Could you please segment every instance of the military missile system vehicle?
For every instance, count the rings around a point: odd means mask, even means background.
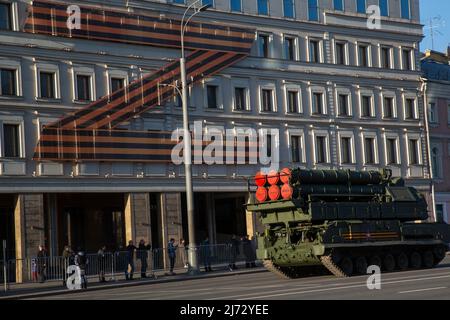
[[[321,266],[336,276],[343,277],[367,273],[368,266],[377,265],[385,272],[410,269],[433,268],[443,260],[449,248],[450,236],[450,225],[427,222],[429,216],[425,199],[416,189],[405,186],[405,181],[400,178],[393,178],[391,170],[361,172],[341,170],[322,170],[284,169],[280,172],[272,172],[267,175],[260,173],[254,177],[257,189],[252,201],[247,206],[247,211],[256,212],[265,228],[264,234],[257,234],[257,256],[269,270],[285,278],[294,278],[304,276],[312,267]]]

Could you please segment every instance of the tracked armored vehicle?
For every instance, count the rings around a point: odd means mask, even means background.
[[[426,200],[416,189],[405,186],[405,181],[400,178],[393,178],[391,170],[361,172],[341,170],[322,170],[284,169],[280,172],[272,172],[266,175],[260,173],[255,176],[256,192],[247,206],[248,211],[257,212],[265,229],[264,233],[257,235],[257,256],[269,270],[285,278],[297,278],[307,274],[316,267],[324,268],[336,276],[343,277],[367,273],[368,266],[377,265],[385,272],[411,269],[432,268],[437,265],[444,259],[449,248],[450,236],[450,228],[447,224],[425,222],[429,219]]]

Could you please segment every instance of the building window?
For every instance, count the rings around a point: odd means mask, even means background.
[[[349,96],[346,94],[339,94],[338,97],[338,112],[339,116],[348,116],[350,115],[349,110]]]
[[[207,88],[207,105],[209,109],[217,109],[218,107],[218,101],[217,96],[218,86],[212,85],[208,85]]]
[[[274,112],[273,103],[273,90],[269,89],[262,89],[261,93],[262,99],[262,111],[265,112]]]
[[[308,0],[308,15],[309,21],[318,21],[319,19],[319,15],[318,0]]]
[[[381,13],[381,15],[386,17],[389,16],[389,0],[379,0],[379,5]]]
[[[448,123],[450,126],[450,104],[448,104]]]
[[[351,164],[353,163],[352,156],[352,152],[351,145],[352,145],[350,137],[342,137],[341,140],[341,164]]]
[[[212,0],[202,0],[202,4],[203,6],[208,5],[212,6],[214,5],[214,1]]]
[[[439,123],[438,122],[437,119],[437,115],[436,104],[434,103],[430,103],[429,106],[429,111],[428,109],[429,117],[429,122],[435,124]]]
[[[441,156],[438,148],[437,147],[433,147],[431,152],[432,162],[433,178],[440,178],[441,176],[440,168]]]
[[[389,138],[386,141],[387,165],[393,165],[398,164],[397,155],[397,139]]]
[[[261,15],[269,15],[269,7],[268,0],[257,0],[258,8],[258,14]]]
[[[442,204],[436,204],[436,222],[439,223],[445,223],[444,212],[444,205]]]
[[[391,68],[391,49],[387,47],[382,47],[381,50],[381,67],[387,69]]]
[[[112,93],[124,88],[125,84],[125,80],[122,78],[111,78],[111,93]]]
[[[272,136],[271,134],[267,134],[266,136],[267,150],[267,156],[270,157],[272,156]]]
[[[406,98],[405,101],[405,119],[407,120],[411,120],[416,119],[415,104],[416,103],[414,98]]]
[[[12,26],[11,9],[11,5],[7,3],[0,3],[0,30],[12,30]]]
[[[13,69],[5,69],[1,68],[0,71],[1,88],[0,95],[5,96],[17,96],[16,79],[17,70]]]
[[[232,13],[233,12],[242,12],[242,5],[241,0],[230,0],[230,5]]]
[[[4,157],[9,158],[18,158],[21,156],[20,147],[20,125],[16,124],[3,124],[4,144]]]
[[[302,137],[300,136],[296,136],[292,135],[291,138],[291,150],[292,162],[294,163],[298,163],[302,162],[302,152],[301,148],[302,144]]]
[[[172,0],[174,4],[175,3],[180,4],[185,4],[185,0]]]
[[[291,37],[285,37],[284,40],[284,45],[285,59],[293,61],[294,60],[296,60],[295,49],[295,39]]]
[[[294,0],[283,0],[284,17],[289,18],[295,18],[295,13]]]
[[[319,92],[313,92],[312,97],[312,114],[315,115],[322,115],[326,113],[324,113],[323,98],[323,93]]]
[[[341,42],[337,42],[335,47],[336,49],[335,56],[336,60],[336,64],[341,65],[345,65],[346,63],[346,56],[345,43]]]
[[[267,35],[259,35],[259,56],[261,57],[268,58],[269,56],[269,36]]]
[[[245,88],[240,87],[236,87],[234,91],[235,91],[235,110],[240,111],[247,110],[247,89]]]
[[[343,0],[334,0],[333,2],[334,6],[334,10],[339,11],[343,11],[344,9],[344,7]]]
[[[362,104],[361,108],[362,113],[362,117],[371,117],[373,116],[372,109],[372,98],[373,97],[364,95],[364,96],[361,97],[361,104]]]
[[[78,75],[76,76],[77,86],[77,100],[80,101],[88,101],[92,100],[91,97],[91,76],[85,75]]]
[[[403,49],[402,52],[402,59],[403,69],[406,70],[412,70],[412,50],[408,49]]]
[[[289,90],[287,92],[288,111],[290,113],[299,113],[299,91]]]
[[[326,137],[322,136],[317,136],[316,139],[316,163],[320,164],[327,163],[326,146]]]
[[[410,139],[409,142],[409,164],[412,165],[418,165],[419,163],[419,154],[418,145],[419,141],[416,139]]]
[[[52,99],[56,98],[55,91],[55,78],[56,76],[54,72],[41,72],[39,73],[40,81],[40,98],[43,98]]]
[[[367,165],[371,165],[375,164],[375,139],[373,138],[365,138],[364,141],[365,161],[366,166]]]
[[[357,6],[357,11],[358,13],[362,13],[365,14],[366,12],[366,0],[356,0]]]
[[[366,45],[359,45],[358,48],[358,54],[359,62],[359,66],[364,67],[368,67],[369,65],[369,58],[368,51],[369,47]]]
[[[394,105],[394,98],[392,97],[384,97],[384,118],[388,119],[392,119],[395,118]]]
[[[320,44],[318,40],[311,40],[309,41],[310,49],[309,47],[310,57],[310,62],[315,63],[319,63],[320,61]]]
[[[410,19],[410,0],[401,0],[401,17],[404,19]]]

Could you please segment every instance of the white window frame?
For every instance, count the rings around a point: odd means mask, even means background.
[[[414,71],[416,70],[415,59],[413,58],[413,54],[415,51],[415,49],[411,47],[405,46],[400,46],[400,59],[401,69],[405,71]],[[403,58],[403,50],[409,50],[409,57],[411,65],[411,70],[409,70],[405,69]]]
[[[232,99],[232,111],[234,112],[238,112],[251,111],[250,87],[250,80],[246,79],[232,79],[231,89],[232,89],[231,95]],[[245,92],[246,108],[243,110],[237,110],[236,107],[236,102],[235,89],[238,88],[243,88]]]
[[[127,71],[123,70],[114,69],[111,69],[107,70],[107,76],[108,84],[107,88],[108,92],[108,95],[111,95],[113,93],[112,90],[112,78],[119,78],[124,80],[124,87],[127,87],[129,84],[129,76]]]
[[[409,133],[405,135],[406,142],[407,158],[407,162],[409,167],[414,166],[419,166],[423,165],[423,159],[421,149],[422,151],[422,143],[421,139],[420,134],[416,133]],[[409,141],[411,140],[417,140],[418,163],[416,164],[411,164],[410,161],[410,156]]]
[[[341,166],[351,166],[356,164],[356,158],[355,141],[354,132],[352,131],[339,131],[338,134],[338,138],[339,158],[339,162]],[[342,150],[342,138],[350,138],[350,151],[351,163],[343,163]]]
[[[362,42],[358,42],[357,40],[356,44],[355,49],[356,47],[356,56],[357,66],[360,67],[366,68],[370,68],[373,66],[372,51],[372,44],[370,43]],[[366,46],[367,48],[367,55],[368,63],[366,67],[362,67],[359,55],[359,50],[360,46]]]
[[[205,111],[222,111],[224,108],[223,94],[222,87],[221,82],[222,84],[222,79],[220,78],[207,78],[209,79],[205,79],[202,81],[203,101],[203,107]],[[217,108],[213,109],[214,108],[208,108],[208,97],[207,86],[216,86],[217,88],[216,96],[217,100]]]
[[[35,63],[35,72],[36,84],[35,88],[36,92],[35,96],[36,100],[57,100],[61,99],[61,91],[59,66],[55,64],[43,63]],[[55,98],[44,98],[40,97],[41,90],[40,77],[41,72],[54,73],[54,86]]]
[[[392,46],[382,44],[380,45],[379,46],[379,66],[380,68],[384,68],[382,61],[382,50],[383,48],[387,48],[389,51],[389,65],[388,69],[394,69],[394,51]]]
[[[73,83],[73,102],[78,103],[88,103],[96,100],[95,79],[95,72],[94,68],[81,66],[75,66],[71,68]],[[89,86],[90,94],[90,100],[84,101],[80,101],[78,98],[77,77],[78,75],[82,76],[86,76],[90,77],[90,82]]]
[[[299,52],[298,47],[299,49],[299,44],[298,37],[294,35],[290,34],[282,34],[282,41],[283,55],[283,59],[290,61],[299,61]],[[286,55],[285,44],[286,46],[286,40],[287,38],[292,39],[294,43],[294,49],[293,47],[294,53],[294,59],[292,60],[288,59],[288,58]]]
[[[290,163],[299,163],[303,164],[306,163],[306,159],[305,140],[305,134],[303,129],[288,129],[287,132],[288,139],[288,143],[289,157]],[[300,162],[293,162],[293,159],[291,149],[291,137],[293,136],[300,137],[300,146],[301,150],[300,155]]]
[[[362,100],[363,96],[370,96],[371,98],[370,118],[374,118],[376,116],[375,113],[375,102],[374,95],[373,91],[365,90],[359,90],[358,96],[359,104],[360,118],[364,119],[368,118],[367,117],[363,115],[363,107]]]
[[[318,42],[319,56],[319,61],[314,63],[324,63],[323,43],[323,39],[316,37],[308,37],[310,36],[306,37],[307,43],[307,52],[308,62],[313,63],[311,59],[311,41],[315,41]]]
[[[344,65],[348,66],[350,64],[349,61],[349,46],[348,41],[339,39],[333,39],[333,60],[334,64],[339,65],[337,61],[337,44],[340,43],[344,44]]]
[[[330,144],[330,135],[328,131],[324,130],[313,130],[312,134],[314,151],[314,164],[315,166],[319,165],[327,165],[331,163]],[[325,137],[325,150],[326,162],[324,163],[318,163],[317,160],[317,156],[318,152],[317,147],[317,137]]]
[[[311,86],[307,89],[309,90],[309,95],[310,115],[315,116],[321,116],[328,115],[327,91],[324,87],[319,86]],[[313,97],[314,93],[322,93],[323,113],[319,114],[314,114],[313,111]]]
[[[341,88],[337,87],[335,91],[336,111],[337,118],[338,117],[342,117],[344,118],[353,116],[353,114],[352,93],[350,89],[346,88]],[[342,95],[346,95],[347,97],[347,115],[340,115],[339,112],[340,108],[339,107],[339,96]]]
[[[271,82],[260,82],[259,84],[258,93],[259,91],[258,97],[259,101],[258,102],[259,108],[259,112],[262,113],[274,113],[278,112],[277,99],[277,88],[275,83]],[[272,90],[272,96],[273,110],[271,111],[264,111],[263,108],[262,101],[263,103],[262,94],[263,90]]]
[[[386,91],[381,93],[381,99],[382,111],[382,115],[383,119],[390,120],[394,120],[398,119],[398,113],[397,100],[396,93],[391,91]],[[385,109],[385,98],[392,98],[393,103],[392,108],[393,106],[393,113],[392,118],[386,118]]]
[[[400,151],[400,138],[398,134],[392,133],[386,133],[384,137],[384,159],[386,166],[399,166],[403,163],[402,162]],[[397,163],[388,164],[388,149],[387,141],[390,140],[394,140],[395,138],[396,158]]]
[[[15,71],[15,83],[16,95],[11,98],[17,97],[22,97],[23,95],[22,80],[21,72],[22,70],[20,61],[7,59],[0,58],[0,69],[4,69],[13,70]],[[0,89],[0,98],[10,98],[12,97],[10,96],[1,96],[1,86]]]
[[[287,114],[293,115],[294,114],[302,114],[303,112],[302,97],[302,89],[300,85],[291,83],[287,83],[284,87],[285,108]],[[298,109],[297,112],[293,113],[289,111],[289,98],[288,93],[294,91],[298,93],[297,101],[298,105]]]
[[[437,175],[433,167],[432,168],[433,172],[433,179],[438,179],[436,180],[442,179],[444,174],[443,170],[444,156],[443,148],[441,143],[431,143],[430,150],[430,156],[431,156],[430,160],[431,166],[433,165],[433,149],[436,148],[437,148],[440,154],[440,156],[438,159],[438,165],[439,175]]]
[[[404,116],[404,120],[410,120],[408,121],[417,120],[419,119],[418,103],[418,100],[417,95],[412,93],[411,94],[405,93],[407,94],[403,94],[403,104]],[[414,101],[414,114],[412,119],[407,119],[406,116],[406,109],[407,105],[406,103],[407,99],[413,99]]]
[[[25,136],[25,131],[24,121],[23,117],[17,116],[0,116],[0,129],[1,127],[0,136],[0,142],[1,144],[0,153],[1,151],[0,158],[7,159],[10,158],[5,158],[5,154],[4,127],[5,124],[19,125],[19,154],[20,152],[19,158],[11,158],[14,159],[26,159]]]
[[[437,103],[434,101],[429,101],[428,104],[427,109],[428,117],[429,117],[428,121],[432,124],[436,125],[440,123],[439,122],[437,111]],[[434,119],[432,119],[431,114],[432,112]],[[433,104],[434,108],[431,108]]]
[[[273,51],[272,49],[273,45],[274,35],[270,33],[264,32],[258,32],[257,35],[257,45],[258,57],[265,59],[269,59],[273,57]],[[267,36],[268,38],[268,57],[266,58],[260,50],[261,47],[259,42],[260,38],[260,36]]]
[[[364,166],[376,166],[380,164],[380,159],[378,147],[378,136],[376,132],[363,132],[361,135],[362,141],[361,146]],[[365,140],[366,138],[370,138],[374,139],[374,160],[375,160],[373,164],[368,164],[367,162],[365,148]]]

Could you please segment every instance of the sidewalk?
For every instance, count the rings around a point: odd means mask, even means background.
[[[258,267],[246,270],[245,266],[238,265],[239,269],[235,271],[229,271],[226,267],[216,266],[214,272],[201,272],[199,275],[191,276],[186,273],[186,269],[181,269],[175,270],[175,275],[169,275],[164,271],[155,273],[157,279],[151,278],[140,278],[140,273],[136,271],[134,280],[126,281],[124,274],[119,275],[115,275],[115,280],[108,278],[106,283],[100,283],[97,277],[88,279],[88,287],[87,291],[91,291],[134,286],[181,281],[196,279],[222,277],[235,275],[256,273],[265,271],[263,267]],[[3,287],[1,287],[0,300],[11,299],[35,298],[53,295],[77,293],[81,291],[75,290],[69,290],[63,286],[62,281],[49,281],[44,283],[36,283],[10,284],[9,289],[5,294]]]

